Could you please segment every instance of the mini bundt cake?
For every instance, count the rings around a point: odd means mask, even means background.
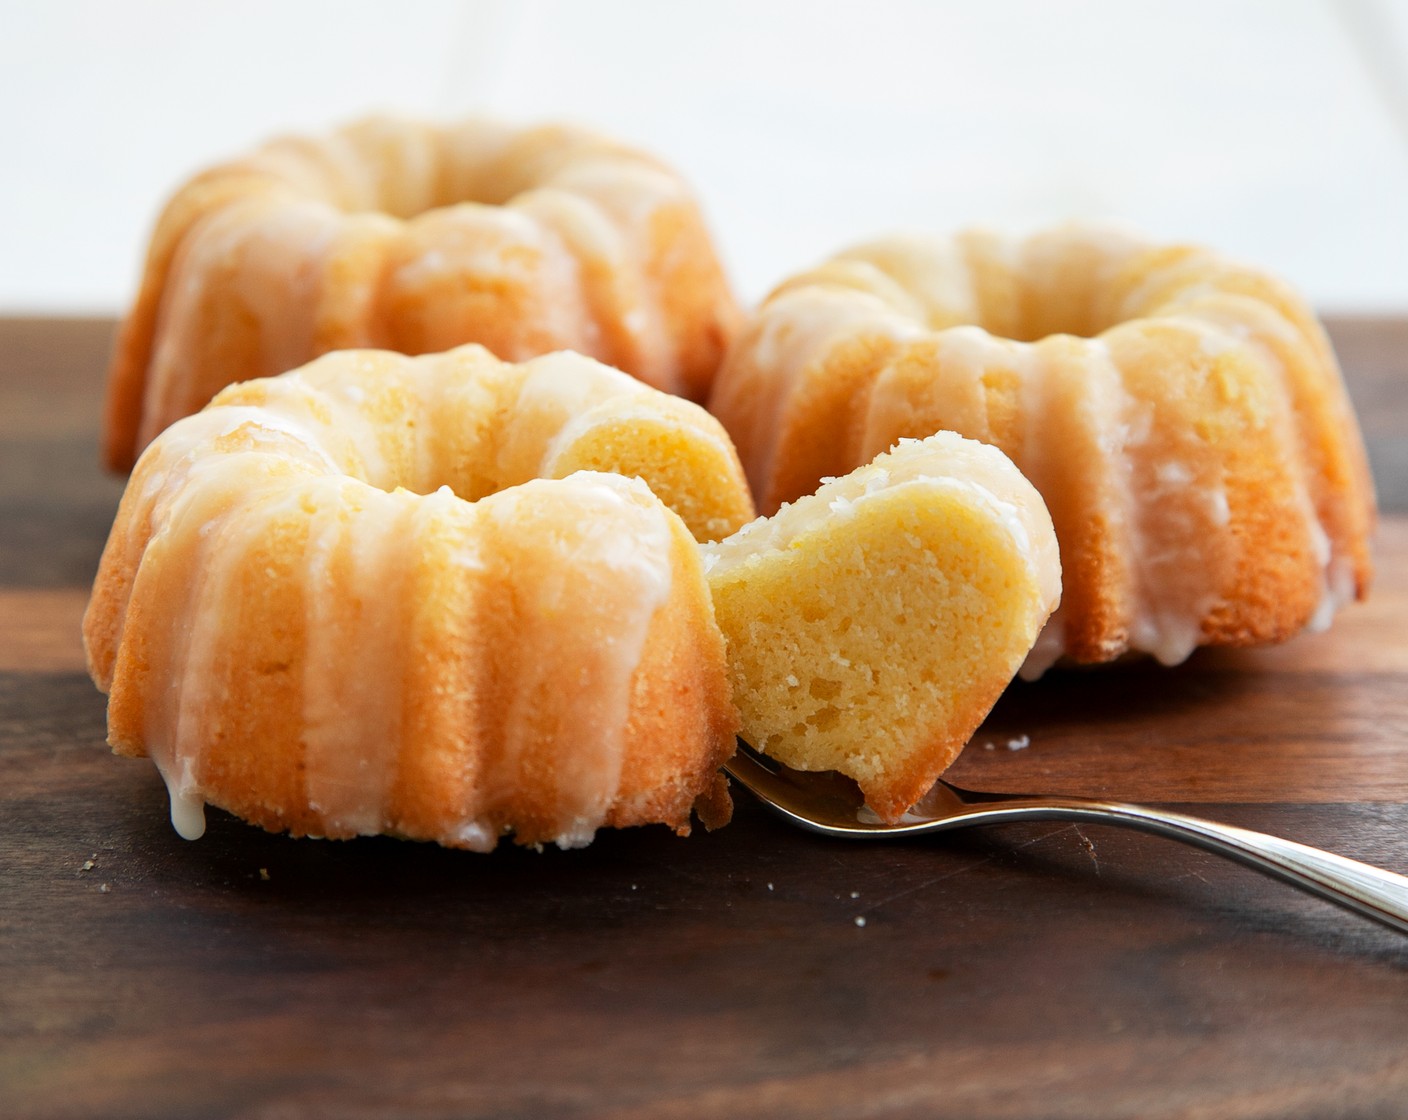
[[[708,413],[577,355],[555,354],[513,367],[474,345],[423,359],[382,352],[334,353],[286,376],[228,387],[208,408],[169,427],[145,452],[128,482],[83,625],[91,675],[109,698],[109,740],[118,754],[152,756],[171,788],[173,820],[185,835],[199,835],[207,801],[269,829],[333,837],[384,832],[483,851],[509,831],[520,844],[584,845],[599,827],[662,822],[684,832],[694,807],[708,824],[726,819],[728,799],[717,769],[733,748],[737,718],[699,550],[684,522],[640,480],[601,471],[640,474],[705,536],[725,533],[751,517],[750,501],[731,445]]]
[[[156,224],[136,302],[121,329],[109,377],[103,454],[112,469],[128,470],[144,446],[169,423],[200,408],[228,383],[282,373],[330,350],[372,347],[419,355],[475,341],[514,362],[560,349],[586,353],[670,392],[703,401],[738,314],[698,207],[681,179],[654,158],[583,130],[561,127],[515,129],[477,119],[445,128],[377,117],[348,126],[323,139],[286,137],[195,177],[176,192]]]
[[[854,249],[780,285],[734,342],[709,402],[735,440],[763,513],[813,490],[823,476],[843,474],[903,438],[950,430],[1001,447],[1036,486],[1048,505],[1061,545],[1064,598],[1023,673],[1033,676],[1060,657],[1092,664],[1138,650],[1176,664],[1200,644],[1260,644],[1326,624],[1339,605],[1367,591],[1375,502],[1361,437],[1325,332],[1301,300],[1282,283],[1201,248],[1153,246],[1128,233],[1102,227],[1072,225],[1018,241],[976,231],[949,238],[894,237]]]
[[[1037,491],[997,449],[945,432],[920,441],[903,441],[890,453],[753,524],[703,550],[716,613],[725,637],[743,739],[791,768],[840,772],[856,780],[872,809],[892,822],[925,793],[958,754],[1022,664],[1062,592],[1059,552],[1050,517]]]

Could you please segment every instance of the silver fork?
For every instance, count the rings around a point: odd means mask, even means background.
[[[865,806],[855,784],[838,775],[795,772],[760,754],[740,741],[737,754],[724,765],[727,772],[778,815],[802,828],[828,836],[850,839],[889,839],[924,835],[973,825],[1036,820],[1063,820],[1118,825],[1178,840],[1232,859],[1408,934],[1408,877],[1305,845],[1258,832],[1146,806],[1071,797],[973,792],[941,781],[895,825],[886,824]]]

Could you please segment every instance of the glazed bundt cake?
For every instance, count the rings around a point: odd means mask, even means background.
[[[856,780],[873,810],[893,821],[918,799],[955,758],[1019,668],[1060,597],[1060,560],[1051,520],[1038,493],[1000,451],[946,431],[920,441],[905,441],[873,462],[704,549],[716,615],[727,640],[731,679],[746,741],[793,769],[839,771]]]
[[[641,481],[602,471],[640,474],[706,536],[729,531],[752,515],[740,467],[718,424],[701,409],[576,355],[555,354],[513,367],[472,346],[421,359],[380,352],[339,352],[283,377],[231,386],[204,410],[169,427],[144,453],[127,485],[83,625],[91,674],[109,698],[109,740],[119,754],[152,756],[172,791],[173,820],[186,835],[199,834],[206,801],[272,830],[335,837],[384,832],[483,851],[509,831],[519,843],[585,844],[599,827],[661,822],[685,832],[693,806],[707,823],[726,819],[727,797],[717,769],[733,748],[737,719],[701,559],[687,525]]]
[[[1032,676],[1057,659],[1101,663],[1135,650],[1178,663],[1198,645],[1267,643],[1328,622],[1337,607],[1368,589],[1374,498],[1361,438],[1325,333],[1301,300],[1282,283],[1201,248],[1154,246],[1124,231],[1073,225],[1018,241],[978,231],[947,238],[896,237],[853,249],[779,286],[739,336],[719,375],[709,405],[734,438],[763,512],[812,491],[824,476],[842,474],[902,439],[948,429],[1002,448],[1045,497],[1061,546],[1064,598],[1024,672]]]
[[[478,119],[446,128],[376,117],[319,139],[286,137],[197,176],[178,190],[157,222],[137,299],[122,328],[109,377],[104,453],[109,466],[124,471],[159,430],[201,407],[228,383],[281,373],[332,349],[376,347],[417,355],[477,341],[508,361],[565,349],[586,353],[672,393],[703,400],[738,315],[697,205],[680,178],[651,157],[577,128],[514,129]]]

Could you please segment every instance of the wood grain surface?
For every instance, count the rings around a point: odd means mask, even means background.
[[[1384,1118],[1408,1115],[1408,939],[1203,852],[1115,829],[1054,824],[997,827],[925,842],[852,846],[791,831],[739,795],[735,824],[681,841],[659,828],[604,834],[583,852],[503,850],[487,857],[380,839],[331,844],[266,835],[216,811],[199,843],[175,836],[155,769],[106,751],[103,702],[85,675],[77,624],[121,486],[96,468],[96,428],[109,322],[0,320],[0,1117],[377,1117],[1033,1117]],[[1326,632],[1263,651],[1203,652],[1182,667],[1057,673],[1008,693],[952,772],[965,785],[1157,800],[1408,872],[1408,320],[1344,320],[1330,324],[1363,419],[1384,507],[1375,592]]]

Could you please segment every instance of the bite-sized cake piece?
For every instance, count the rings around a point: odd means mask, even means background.
[[[520,843],[586,844],[598,828],[660,822],[687,832],[692,807],[709,823],[726,819],[728,801],[717,769],[733,748],[737,717],[701,560],[687,524],[642,482],[603,470],[641,474],[705,536],[732,529],[752,514],[739,467],[716,423],[702,410],[576,355],[552,355],[515,367],[471,347],[418,359],[380,352],[340,352],[284,377],[232,386],[206,409],[171,426],[141,456],[124,495],[83,624],[91,674],[109,697],[109,741],[119,754],[152,756],[171,789],[173,818],[184,834],[199,834],[206,801],[269,829],[339,838],[383,832],[484,851],[509,832]]]
[[[1367,592],[1375,503],[1362,440],[1330,346],[1314,315],[1284,283],[1198,247],[1153,245],[1125,231],[1070,225],[1020,240],[974,231],[947,238],[894,237],[850,250],[780,285],[741,334],[726,359],[709,404],[736,442],[763,513],[813,490],[823,476],[843,474],[900,439],[948,429],[1002,448],[1044,496],[1061,543],[1065,596],[1026,669],[1033,676],[1058,658],[1100,663],[1137,650],[1174,664],[1203,644],[1244,645],[1273,641],[1328,624],[1338,606]]]
[[[374,347],[419,355],[477,341],[508,361],[568,349],[594,356],[661,389],[702,401],[739,316],[697,204],[683,181],[657,159],[585,130],[554,126],[518,128],[478,119],[445,126],[373,117],[320,138],[284,137],[194,177],[177,191],[156,223],[137,299],[120,332],[109,378],[104,450],[108,466],[125,471],[159,430],[200,408],[230,382],[278,374],[331,350]]]
[[[704,550],[716,615],[726,637],[731,677],[745,741],[792,768],[839,771],[857,781],[874,811],[893,821],[920,797],[957,755],[1021,665],[1060,597],[1060,560],[1051,521],[1039,495],[1000,451],[947,432],[919,441],[903,441],[896,449]]]

